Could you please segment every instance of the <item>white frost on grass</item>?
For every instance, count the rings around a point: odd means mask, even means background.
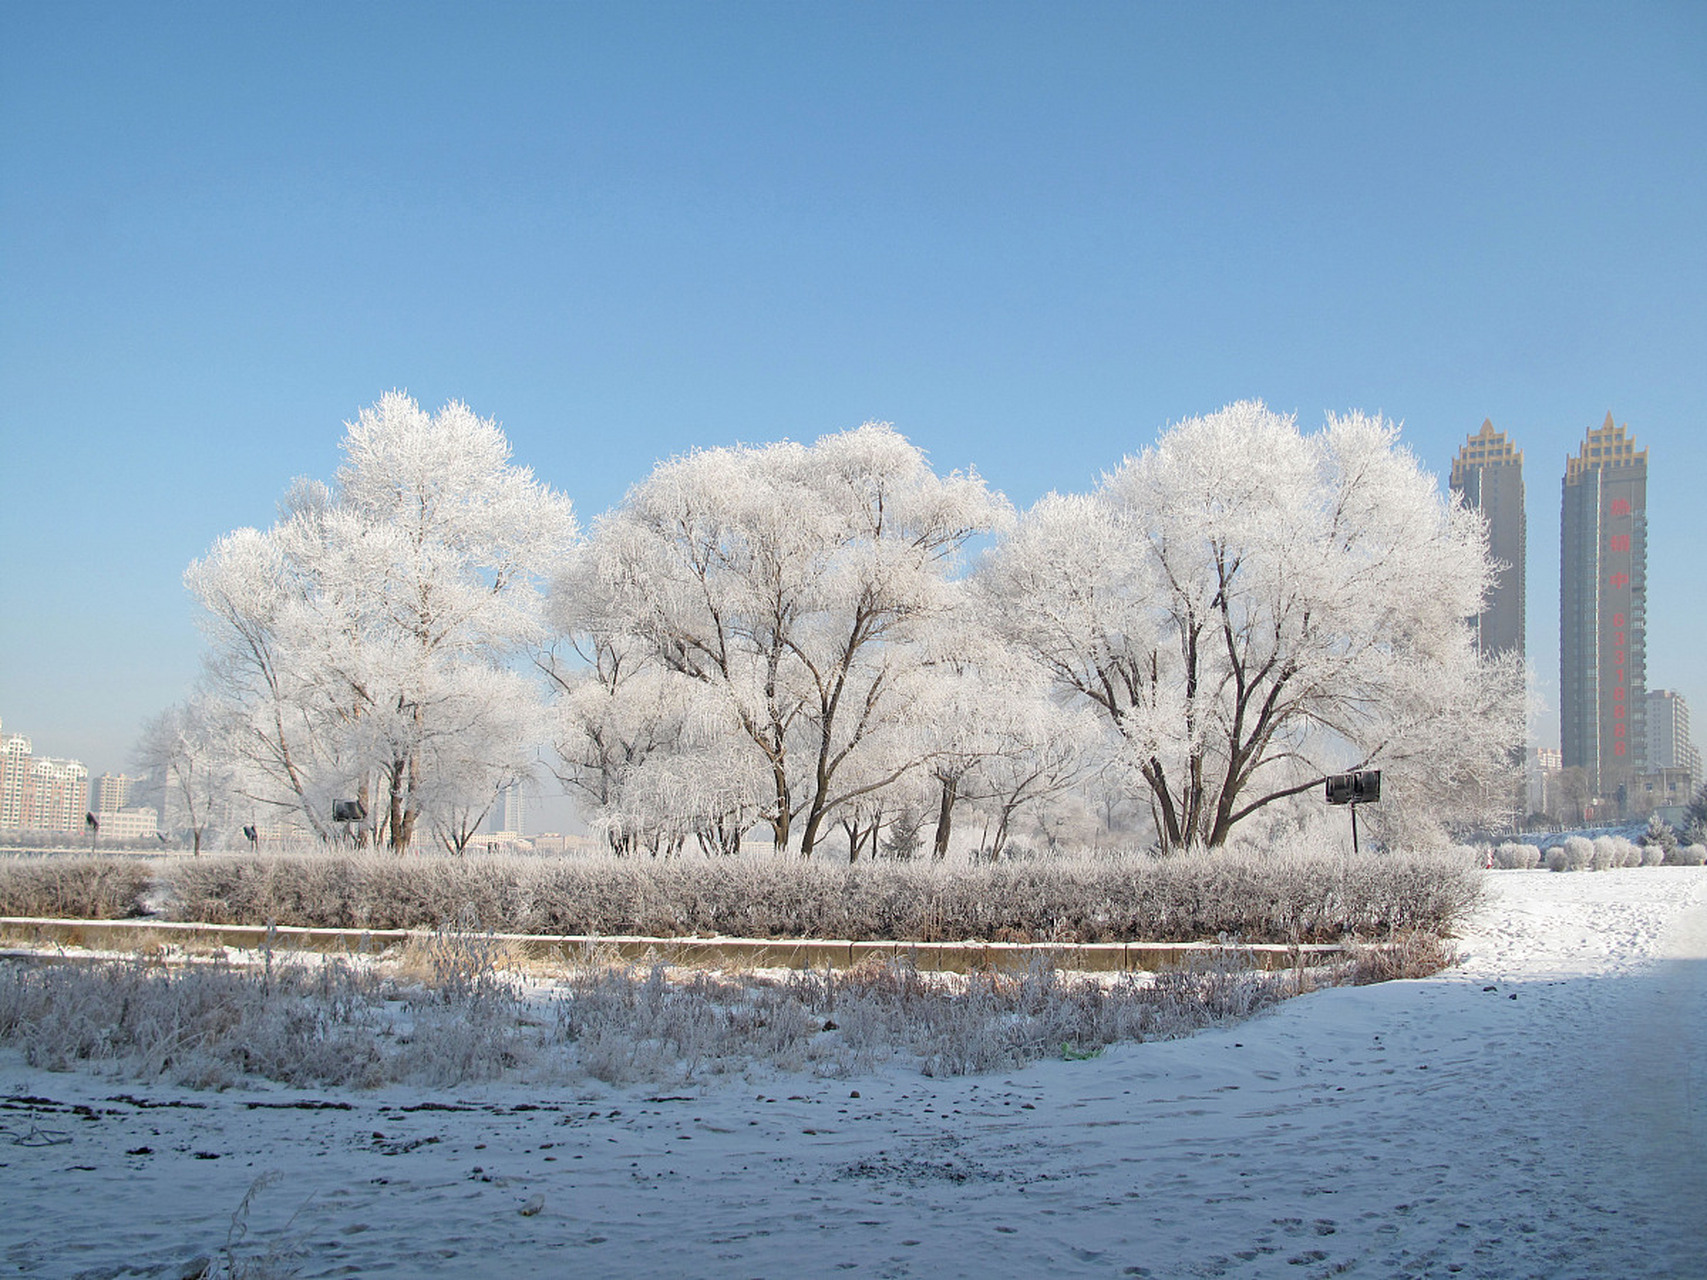
[[[281,1175],[251,1201],[239,1258],[288,1251],[304,1276],[391,1269],[399,1274],[762,1276],[907,1275],[1659,1277],[1700,1275],[1707,1050],[1707,873],[1665,866],[1569,876],[1540,871],[1491,873],[1488,902],[1460,944],[1465,963],[1433,979],[1329,990],[1286,1002],[1259,1018],[1174,1041],[1113,1047],[1093,1061],[1048,1061],[1005,1074],[929,1080],[896,1066],[843,1081],[760,1075],[707,1090],[489,1085],[428,1094],[415,1089],[201,1092],[29,1068],[0,1058],[0,1126],[28,1140],[0,1145],[7,1211],[0,1219],[0,1260],[17,1275],[177,1276],[194,1256],[219,1257],[242,1193],[266,1171]]]

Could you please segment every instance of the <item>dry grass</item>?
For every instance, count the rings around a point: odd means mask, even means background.
[[[998,864],[880,862],[850,866],[770,856],[644,860],[327,853],[268,857],[221,856],[161,863],[159,886],[169,918],[224,923],[366,928],[431,928],[451,919],[492,931],[547,934],[1009,941],[1186,941],[1230,936],[1249,942],[1297,942],[1382,937],[1396,930],[1449,931],[1477,901],[1480,877],[1466,859],[1447,854],[1272,853],[1228,850],[1175,856],[1073,857]]]
[[[1460,958],[1454,947],[1437,935],[1418,930],[1391,938],[1381,945],[1354,945],[1350,947],[1347,961],[1339,973],[1339,981],[1349,985],[1365,985],[1392,980],[1426,978],[1457,963]]]
[[[396,1081],[438,1087],[485,1079],[642,1081],[687,1084],[761,1068],[843,1076],[898,1058],[930,1076],[1002,1070],[1047,1056],[1090,1057],[1112,1043],[1177,1036],[1220,1021],[1245,1017],[1322,982],[1346,981],[1357,968],[1271,973],[1218,964],[1185,971],[1109,977],[1063,973],[1041,962],[1021,974],[930,974],[897,960],[851,970],[732,974],[584,963],[549,982],[530,983],[501,966],[502,952],[490,937],[446,932],[402,960],[381,964],[263,955],[247,967],[221,962],[168,966],[155,959],[105,963],[0,966],[0,1038],[33,1065],[55,1070],[94,1064],[139,1077],[164,1077],[195,1087],[224,1087],[247,1075],[293,1084],[369,1087]]]
[[[295,1085],[375,1086],[394,1080],[433,1086],[500,1077],[532,1055],[519,983],[493,966],[494,950],[481,941],[447,935],[427,962],[427,982],[344,959],[263,953],[254,964],[234,964],[222,959],[196,964],[166,964],[158,955],[104,963],[0,964],[0,1041],[19,1049],[30,1065],[58,1071],[89,1063],[109,1063],[140,1077],[166,1077],[193,1087],[223,1087],[248,1074]]]
[[[588,1074],[616,1083],[637,1080],[690,1082],[763,1064],[836,1076],[865,1071],[897,1056],[911,1061],[926,1075],[941,1076],[1009,1069],[1048,1056],[1090,1056],[1112,1043],[1178,1036],[1219,1021],[1250,1015],[1298,991],[1293,975],[1224,968],[1146,975],[1121,975],[1112,982],[1035,963],[1024,975],[924,973],[899,960],[842,971],[807,971],[782,979],[741,979],[701,972],[673,980],[661,966],[645,972],[621,967],[585,972],[567,982],[559,1010],[565,1035],[575,1042],[580,1065]]]

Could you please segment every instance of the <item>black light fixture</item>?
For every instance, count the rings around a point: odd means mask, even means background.
[[[1359,847],[1356,819],[1356,806],[1361,803],[1379,802],[1381,789],[1381,772],[1377,770],[1367,770],[1327,776],[1325,780],[1325,798],[1329,805],[1349,805],[1351,814],[1354,853],[1360,852]]]

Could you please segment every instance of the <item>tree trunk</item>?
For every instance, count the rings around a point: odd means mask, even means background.
[[[785,768],[773,757],[772,762],[774,797],[774,810],[770,821],[773,828],[773,841],[775,852],[780,853],[787,849],[791,833],[792,799]]]
[[[812,855],[825,814],[822,808],[822,791],[815,798],[802,833],[801,850],[801,857],[809,859]]]
[[[933,848],[933,860],[942,860],[947,855],[951,834],[952,810],[957,794],[957,780],[952,778],[941,778],[942,788]]]
[[[399,836],[403,826],[405,801],[403,789],[405,762],[399,759],[393,761],[389,771],[387,832],[388,842],[394,852],[402,852]]]

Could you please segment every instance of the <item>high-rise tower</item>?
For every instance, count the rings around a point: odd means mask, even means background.
[[[526,813],[526,801],[523,783],[515,783],[505,788],[502,794],[502,811],[503,829],[514,833],[519,836],[525,834]]]
[[[1593,793],[1611,799],[1645,761],[1646,450],[1637,451],[1626,426],[1615,426],[1610,412],[1601,428],[1589,431],[1578,456],[1569,458],[1561,492],[1561,735],[1564,766],[1584,768]]]
[[[1653,690],[1646,693],[1646,721],[1647,765],[1648,769],[1681,768],[1689,770],[1692,788],[1702,777],[1702,755],[1692,741],[1688,705],[1682,694],[1669,690]]]
[[[1501,432],[1496,432],[1486,419],[1477,434],[1469,437],[1452,464],[1450,488],[1463,496],[1466,505],[1481,512],[1488,523],[1490,553],[1501,565],[1483,611],[1477,619],[1478,646],[1484,654],[1507,652],[1525,653],[1526,549],[1525,488],[1523,478],[1523,456]]]

